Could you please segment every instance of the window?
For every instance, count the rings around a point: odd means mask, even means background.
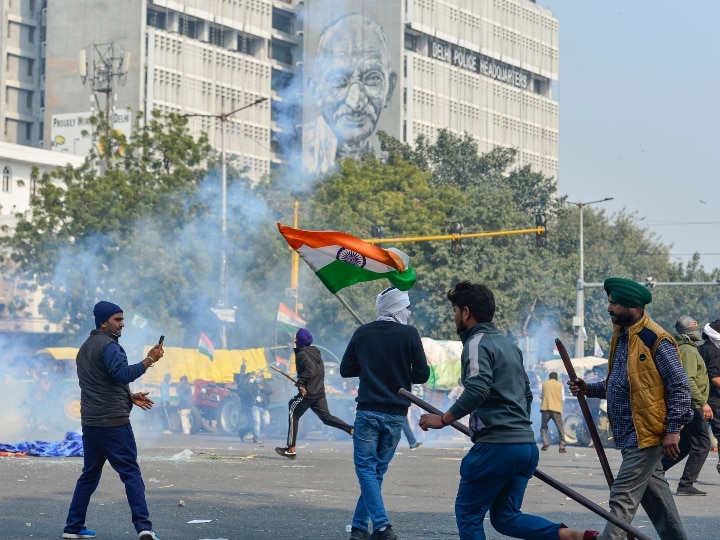
[[[277,10],[273,10],[272,17],[272,27],[278,30],[287,34],[292,34],[293,30],[293,17],[289,14],[282,11]]]
[[[223,46],[223,31],[221,27],[210,26],[209,31],[209,35],[208,39],[209,43],[219,46]]]
[[[33,92],[27,91],[29,92],[25,92],[26,96],[26,107],[28,108],[32,108],[33,102]]]
[[[27,140],[31,140],[32,136],[32,123],[26,123],[25,126],[25,137]]]
[[[149,9],[147,12],[147,25],[150,26],[161,29],[166,29],[167,25],[167,17],[166,13]]]
[[[187,36],[191,38],[197,38],[197,21],[183,17],[179,17],[179,33]]]
[[[2,178],[2,191],[6,193],[10,192],[11,171],[9,167],[5,166],[3,169]]]
[[[27,75],[29,76],[33,76],[34,60],[32,59],[27,59]]]
[[[290,65],[292,64],[292,46],[276,41],[272,41],[272,58],[280,62]]]
[[[34,43],[35,37],[35,28],[33,27],[29,27],[28,30],[28,42],[30,43]]]
[[[31,14],[35,12],[35,0],[29,0],[29,8],[28,8]]]
[[[410,34],[405,34],[404,44],[404,48],[407,50],[411,51],[415,51],[417,47],[416,40],[417,42],[417,36]]]

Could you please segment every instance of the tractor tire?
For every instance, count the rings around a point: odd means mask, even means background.
[[[218,432],[225,434],[235,434],[237,433],[241,423],[241,403],[238,397],[232,396],[228,396],[221,404],[217,412],[217,424]]]
[[[563,422],[565,433],[566,444],[575,444],[581,446],[588,446],[591,440],[591,438],[589,434],[583,418],[575,413],[569,413],[563,418]]]

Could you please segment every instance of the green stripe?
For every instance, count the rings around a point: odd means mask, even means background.
[[[405,271],[401,273],[396,270],[385,273],[378,273],[343,262],[336,260],[320,269],[316,274],[326,287],[333,293],[337,293],[339,290],[357,283],[371,281],[386,278],[395,286],[402,291],[407,291],[413,286],[416,280],[415,270],[409,266]]]

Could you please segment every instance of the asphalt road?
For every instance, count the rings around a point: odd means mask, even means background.
[[[351,439],[341,433],[337,440],[327,441],[323,433],[299,442],[296,461],[280,457],[273,450],[284,441],[266,439],[264,446],[241,442],[236,438],[202,434],[190,436],[147,433],[136,427],[142,469],[154,528],[163,540],[248,540],[345,539],[359,491],[353,467]],[[446,427],[447,434],[441,440],[425,441],[424,447],[410,453],[404,438],[385,478],[384,496],[393,526],[401,539],[458,539],[453,510],[460,462],[469,442]],[[82,465],[82,458],[1,457],[0,462],[0,540],[60,538],[71,494]],[[607,509],[608,489],[593,449],[569,446],[567,454],[558,454],[556,446],[541,454],[540,469]],[[97,531],[99,540],[136,539],[121,481],[108,465],[91,503],[86,526]],[[717,501],[720,494],[720,476],[715,469],[717,454],[711,454],[696,486],[708,492],[708,497],[676,497],[676,502],[684,519],[688,537],[694,540],[717,539],[718,521]],[[602,519],[533,477],[522,509],[580,529],[604,527]],[[642,510],[633,523],[653,538],[658,537]],[[606,450],[613,470],[617,471],[621,456],[614,450]],[[674,490],[682,470],[678,468],[668,472],[669,481]],[[495,532],[486,519],[486,534],[489,539],[508,538]]]

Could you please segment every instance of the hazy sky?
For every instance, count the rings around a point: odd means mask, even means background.
[[[559,20],[560,36],[560,63],[558,93],[560,108],[560,159],[559,192],[575,202],[587,202],[612,196],[615,200],[601,204],[611,215],[622,208],[635,213],[639,224],[656,233],[663,243],[672,245],[672,258],[686,260],[694,252],[699,252],[705,270],[720,267],[720,176],[717,163],[720,122],[720,30],[720,3],[715,0],[696,0],[688,3],[644,0],[609,0],[598,2],[571,0],[538,0],[538,4],[550,9]]]

